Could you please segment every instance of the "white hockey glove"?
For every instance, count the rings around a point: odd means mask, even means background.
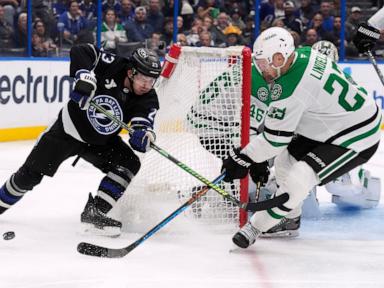
[[[97,87],[97,81],[93,72],[94,71],[89,71],[85,69],[81,69],[76,72],[75,79],[75,85],[73,90],[70,95],[71,99],[79,104],[79,107],[83,110],[88,110],[91,101],[95,94]]]

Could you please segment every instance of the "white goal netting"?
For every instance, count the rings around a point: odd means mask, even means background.
[[[174,72],[169,79],[161,78],[156,88],[160,103],[160,109],[155,119],[156,145],[201,175],[210,180],[214,179],[219,175],[223,159],[232,147],[240,146],[242,142],[242,137],[249,137],[241,134],[241,128],[244,121],[249,121],[247,116],[242,115],[243,99],[243,47],[235,47],[223,49],[215,48],[201,48],[183,47],[179,61]],[[198,191],[204,187],[202,183],[159,153],[153,150],[141,156],[142,164],[141,169],[128,188],[121,202],[123,222],[131,226],[139,223],[150,222],[159,221],[189,199],[193,193]],[[211,190],[195,202],[184,214],[188,218],[210,223],[218,224],[239,223],[239,209],[227,201],[215,191]],[[240,199],[241,190],[239,180],[231,184],[219,184],[223,189]],[[162,217],[156,218],[158,211],[162,211]]]

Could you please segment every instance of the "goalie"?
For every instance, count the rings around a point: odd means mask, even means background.
[[[338,66],[326,56],[310,49],[304,48],[295,50],[294,41],[289,32],[282,28],[275,27],[265,30],[254,43],[254,60],[257,67],[258,87],[253,87],[261,97],[266,95],[270,101],[266,114],[263,133],[257,136],[243,149],[234,149],[222,163],[226,173],[225,182],[243,178],[249,173],[255,181],[265,181],[264,176],[266,172],[265,161],[275,157],[276,180],[279,186],[275,196],[288,195],[288,201],[278,207],[255,213],[247,224],[234,235],[233,242],[241,248],[246,248],[255,242],[256,238],[276,225],[302,202],[313,187],[326,184],[356,167],[368,161],[377,150],[380,138],[381,113],[374,100],[367,96],[366,91],[354,83],[350,82]]]
[[[148,151],[151,142],[155,140],[155,135],[153,129],[155,115],[159,107],[158,98],[153,86],[161,71],[161,67],[159,59],[155,53],[149,50],[141,48],[135,50],[130,58],[120,57],[98,49],[93,45],[88,44],[72,47],[70,54],[70,76],[75,78],[75,85],[68,102],[60,112],[56,121],[42,134],[23,165],[10,177],[0,189],[0,215],[15,204],[28,192],[41,182],[44,176],[53,177],[61,163],[70,157],[77,155],[92,164],[105,174],[99,185],[96,196],[89,195],[88,201],[81,216],[81,222],[89,225],[91,229],[102,235],[119,236],[122,224],[119,220],[110,218],[106,215],[116,204],[140,168],[140,160],[133,150],[144,152]],[[114,116],[125,123],[130,123],[133,131],[129,139],[130,146],[122,140],[119,134],[121,127],[93,108],[91,100],[106,109]]]

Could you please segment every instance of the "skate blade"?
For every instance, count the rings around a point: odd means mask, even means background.
[[[112,227],[108,226],[101,229],[97,227],[96,228],[93,224],[87,223],[82,223],[84,233],[98,236],[103,236],[107,237],[116,238],[120,236],[121,234],[121,229],[116,227]]]
[[[284,230],[286,231],[281,231],[273,233],[264,233],[259,236],[262,238],[291,238],[298,237],[299,235],[299,231],[297,230]]]

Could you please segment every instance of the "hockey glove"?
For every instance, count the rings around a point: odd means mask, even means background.
[[[134,150],[144,153],[150,150],[150,143],[155,141],[156,136],[154,131],[151,129],[137,129],[133,131],[134,132],[130,135],[129,142],[129,143]]]
[[[263,186],[268,182],[269,174],[270,174],[269,169],[268,161],[264,161],[266,162],[258,163],[253,163],[250,168],[250,175],[253,181],[256,183],[261,182],[259,183]]]
[[[377,28],[372,27],[365,23],[361,23],[363,24],[360,24],[357,30],[356,34],[353,39],[353,42],[360,53],[364,53],[373,49],[377,41],[380,37],[380,32]]]
[[[246,177],[251,166],[254,162],[246,155],[240,153],[241,148],[236,148],[232,150],[231,150],[227,158],[223,161],[222,170],[223,171],[225,170],[226,174],[225,178],[223,180],[226,182],[230,182],[234,180],[235,179],[240,179]]]
[[[79,104],[79,107],[83,110],[87,110],[94,95],[97,88],[97,81],[94,75],[94,73],[84,69],[76,71],[75,80],[75,85],[73,90],[70,95],[71,99]]]

